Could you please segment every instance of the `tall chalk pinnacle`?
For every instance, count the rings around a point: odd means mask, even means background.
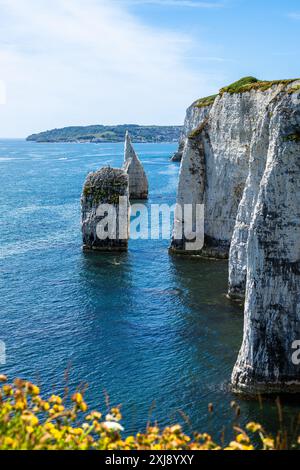
[[[138,157],[133,147],[130,137],[128,130],[125,137],[124,162],[123,168],[129,177],[129,191],[130,199],[135,200],[144,199],[148,199],[148,181],[143,166]]]

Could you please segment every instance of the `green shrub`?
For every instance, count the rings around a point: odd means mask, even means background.
[[[217,95],[213,95],[202,98],[197,101],[194,106],[198,108],[208,107],[209,106],[213,105],[214,102],[218,95],[216,94]]]

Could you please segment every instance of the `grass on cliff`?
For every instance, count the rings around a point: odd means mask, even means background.
[[[253,90],[266,91],[275,85],[283,85],[284,89],[289,85],[295,81],[300,79],[291,79],[281,80],[265,81],[257,79],[256,77],[248,76],[249,77],[244,77],[237,81],[227,86],[220,89],[219,94],[213,95],[199,99],[194,105],[195,107],[200,108],[211,106],[219,95],[223,95],[225,93],[235,94],[247,92]],[[289,93],[294,93],[300,91],[300,85],[296,85],[286,91]]]
[[[247,77],[245,77],[221,89],[220,92],[221,94],[225,92],[232,93],[238,93],[246,86],[253,86],[251,85],[256,84],[260,81],[256,78],[251,76]]]
[[[246,77],[228,86],[221,89],[220,92],[221,94],[226,93],[234,94],[237,93],[242,93],[247,92],[253,90],[266,91],[275,85],[282,85],[285,87],[294,82],[296,79],[279,80],[269,81],[263,81],[259,80],[254,77]]]
[[[300,92],[300,83],[299,85],[295,85],[295,86],[290,88],[288,91],[289,94],[296,93],[296,92]]]
[[[194,106],[198,108],[202,108],[204,107],[211,106],[214,102],[218,95],[216,94],[217,95],[213,95],[199,99],[195,104]]]
[[[0,450],[243,450],[282,450],[288,447],[288,442],[285,434],[281,431],[276,438],[268,434],[259,423],[250,422],[243,430],[237,425],[233,428],[234,434],[233,440],[227,444],[214,442],[211,436],[194,432],[190,435],[186,435],[178,424],[161,429],[156,425],[148,425],[144,433],[123,437],[124,429],[120,423],[122,418],[119,408],[113,408],[104,415],[98,411],[89,411],[82,392],[78,391],[69,398],[67,389],[63,398],[57,395],[53,395],[46,399],[42,398],[39,387],[27,381],[16,379],[12,384],[8,382],[6,376],[0,375],[0,422]],[[231,406],[235,412],[235,416],[239,417],[239,407],[234,401]],[[300,438],[295,438],[291,448],[299,448]],[[213,408],[210,404],[209,411],[213,414]]]
[[[188,137],[191,139],[195,139],[202,133],[206,126],[208,122],[208,116],[199,126],[192,131],[190,133]]]

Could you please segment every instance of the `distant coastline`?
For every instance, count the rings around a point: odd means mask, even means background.
[[[115,143],[124,141],[126,130],[130,132],[133,141],[137,143],[157,143],[176,142],[179,140],[183,127],[181,126],[142,126],[131,124],[123,124],[125,125],[107,126],[103,125],[81,126],[74,126],[50,130],[28,136],[26,140],[39,143],[75,142],[82,143]]]

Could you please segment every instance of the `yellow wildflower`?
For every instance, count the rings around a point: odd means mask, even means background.
[[[47,402],[43,402],[42,405],[42,407],[44,411],[48,411],[50,408],[50,404]]]
[[[26,429],[27,433],[30,434],[34,433],[34,428],[31,426],[27,426]]]
[[[249,438],[246,434],[242,434],[242,433],[238,435],[237,434],[236,441],[239,443],[249,443]]]
[[[9,385],[4,385],[3,387],[3,391],[5,395],[9,396],[13,395],[13,390],[11,386]]]
[[[13,446],[14,442],[14,440],[10,437],[5,437],[4,440],[4,446],[8,446],[9,447]]]
[[[50,403],[52,404],[56,404],[60,405],[62,402],[62,401],[61,397],[60,397],[56,395],[52,395],[49,400]]]
[[[262,430],[262,428],[260,424],[253,422],[251,422],[246,425],[246,429],[250,431],[251,432],[255,433]]]
[[[27,383],[27,389],[30,394],[34,395],[38,395],[40,394],[40,390],[39,387],[31,383]]]
[[[83,397],[81,393],[78,392],[76,393],[72,396],[72,400],[77,404],[80,405],[83,401]]]
[[[274,447],[274,439],[268,438],[263,438],[263,440],[264,448],[270,450],[270,449],[274,449],[275,445]]]

